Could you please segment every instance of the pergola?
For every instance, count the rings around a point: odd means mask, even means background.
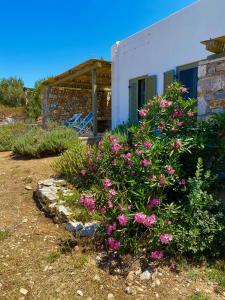
[[[43,110],[45,110],[50,89],[53,87],[57,87],[66,89],[81,90],[91,90],[92,94],[92,101],[93,123],[93,133],[95,137],[98,131],[97,124],[97,91],[111,91],[111,62],[100,59],[91,59],[82,63],[59,75],[50,78],[42,82],[42,102]],[[45,125],[46,120],[44,115],[43,120],[43,125]]]

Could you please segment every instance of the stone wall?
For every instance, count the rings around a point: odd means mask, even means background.
[[[198,113],[199,119],[203,119],[208,117],[211,113],[215,112],[216,113],[221,112],[225,110],[225,57],[220,58],[204,60],[199,63],[198,74],[199,79],[198,84]]]
[[[86,116],[88,113],[92,111],[92,94],[91,90],[81,90],[58,88],[50,88],[48,95],[47,100],[44,111],[45,119],[48,120],[55,121],[61,124],[69,119],[73,114],[82,112],[82,117]],[[98,126],[100,132],[110,128],[111,124],[111,93],[104,91],[97,91],[98,108]]]

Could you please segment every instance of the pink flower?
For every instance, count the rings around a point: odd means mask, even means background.
[[[173,147],[174,149],[178,150],[182,147],[182,143],[181,140],[178,139],[174,142]]]
[[[152,209],[160,205],[160,200],[157,198],[153,198],[147,206],[149,209]]]
[[[82,176],[86,176],[87,172],[87,170],[86,169],[82,169],[81,172]]]
[[[119,223],[120,225],[125,227],[125,225],[126,227],[129,219],[127,216],[123,215],[119,215],[118,218]]]
[[[138,149],[135,151],[135,153],[137,156],[141,156],[142,155],[142,151]]]
[[[94,211],[95,207],[95,199],[96,201],[95,197],[93,197],[90,195],[86,194],[85,197],[83,194],[80,198],[80,200],[83,206],[87,208],[88,211],[90,212]]]
[[[146,219],[147,216],[145,214],[141,213],[136,213],[134,217],[134,220],[136,223],[143,224]]]
[[[143,223],[145,226],[150,227],[156,222],[156,217],[153,213],[153,215],[147,217]]]
[[[162,188],[161,187],[165,186],[166,181],[165,180],[165,176],[162,174],[160,174],[158,186],[158,187]]]
[[[108,206],[109,208],[113,208],[113,204],[112,200],[108,200]]]
[[[179,185],[181,185],[185,186],[187,184],[187,180],[186,179],[182,179],[179,181]]]
[[[175,173],[175,171],[172,166],[168,165],[165,166],[166,172],[170,175],[174,175]]]
[[[146,142],[148,141],[144,142],[143,146],[146,148],[150,148],[154,145],[150,142]]]
[[[181,92],[184,93],[188,93],[188,89],[184,87],[181,87]]]
[[[106,209],[104,208],[99,208],[99,213],[101,214],[105,214],[106,213]]]
[[[116,223],[111,224],[113,225],[108,225],[107,223],[106,228],[106,233],[109,235],[111,235],[113,231],[115,231],[117,226]]]
[[[169,220],[166,220],[165,223],[167,225],[171,225],[173,223]]]
[[[118,250],[120,247],[120,242],[117,240],[113,238],[111,238],[108,240],[108,244],[110,248],[114,250]]]
[[[113,145],[112,143],[112,151],[116,153],[123,147],[118,143],[114,143]]]
[[[160,235],[159,241],[160,240],[162,244],[167,244],[171,241],[173,240],[173,236],[170,234],[164,234]]]
[[[127,162],[127,163],[129,166],[133,166],[134,164],[132,160],[128,159]]]
[[[139,112],[139,116],[141,117],[145,117],[146,116],[148,111],[144,109],[140,109]]]
[[[163,258],[164,256],[163,251],[155,250],[157,251],[152,251],[150,257],[155,260],[159,260]]]
[[[116,160],[114,158],[111,163],[114,167],[116,164]]]
[[[109,192],[110,196],[116,196],[117,194],[116,190],[112,189],[110,189]]]
[[[162,132],[165,128],[166,126],[164,122],[162,121],[161,120],[158,126],[158,129]]]
[[[172,101],[162,100],[160,102],[160,107],[164,108],[167,107],[171,106],[173,103]]]
[[[140,165],[144,167],[148,167],[151,163],[151,161],[144,159],[145,160],[141,160]]]
[[[111,186],[111,182],[110,179],[104,179],[103,182],[104,189],[105,187],[106,189],[110,187]]]
[[[177,124],[178,127],[182,127],[184,124],[184,122],[180,121],[178,121]]]
[[[179,117],[183,116],[183,113],[181,109],[175,109],[173,113],[173,118]]]

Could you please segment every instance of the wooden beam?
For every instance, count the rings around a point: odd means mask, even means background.
[[[97,86],[96,69],[93,69],[92,72],[92,104],[93,120],[93,133],[95,137],[97,134],[97,103]]]
[[[56,77],[56,82],[51,84],[51,86],[53,86],[57,85],[57,86],[62,83],[66,81],[69,81],[77,77],[85,74],[88,73],[97,68],[99,68],[103,65],[99,62],[96,62],[90,66],[85,67],[80,70],[76,71],[75,72],[71,74],[68,71],[68,75],[61,79],[57,80],[57,78]]]

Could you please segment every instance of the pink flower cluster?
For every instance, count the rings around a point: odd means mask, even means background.
[[[169,107],[174,103],[172,101],[164,100],[164,99],[160,101],[160,107],[164,108]]]
[[[159,206],[160,204],[160,200],[158,198],[154,198],[148,203],[147,207],[150,209],[154,209],[154,208]]]
[[[145,167],[149,167],[147,166],[151,165],[151,161],[145,159],[140,161],[140,166]]]
[[[139,224],[142,224],[148,227],[151,227],[156,221],[156,217],[153,213],[151,216],[148,216],[143,213],[136,213],[134,217],[134,221]]]
[[[173,240],[173,236],[170,234],[162,234],[161,236],[160,234],[159,240],[160,240],[162,244],[167,244],[171,241]]]
[[[119,224],[124,227],[126,227],[128,223],[129,218],[123,214],[121,215],[119,215],[118,218]]]
[[[95,204],[96,198],[93,196],[89,194],[85,194],[87,195],[81,195],[80,200],[83,206],[86,207],[89,212],[93,212],[95,208]]]
[[[117,240],[113,238],[110,238],[108,241],[108,243],[109,247],[113,250],[118,250],[120,247],[120,242]]]
[[[155,250],[156,251],[152,251],[150,255],[151,258],[155,260],[159,260],[163,259],[164,255],[163,251]]]
[[[151,142],[147,141],[146,142],[145,141],[143,145],[144,147],[145,148],[151,148],[153,145]]]
[[[181,109],[174,109],[173,116],[173,118],[182,117],[183,115],[183,113]]]
[[[141,117],[145,117],[147,115],[148,111],[145,109],[140,109],[139,112],[139,116]]]
[[[173,148],[177,150],[181,149],[182,145],[182,144],[181,140],[178,139],[174,142],[173,147]]]
[[[109,235],[113,234],[111,233],[116,230],[117,226],[115,222],[111,225],[107,224],[106,223],[105,229],[107,234]]]
[[[111,185],[112,184],[110,180],[111,179],[104,179],[103,181],[103,185],[105,189],[108,189]]]
[[[174,175],[175,173],[175,171],[172,166],[168,165],[166,165],[165,168],[166,172],[170,175]]]

